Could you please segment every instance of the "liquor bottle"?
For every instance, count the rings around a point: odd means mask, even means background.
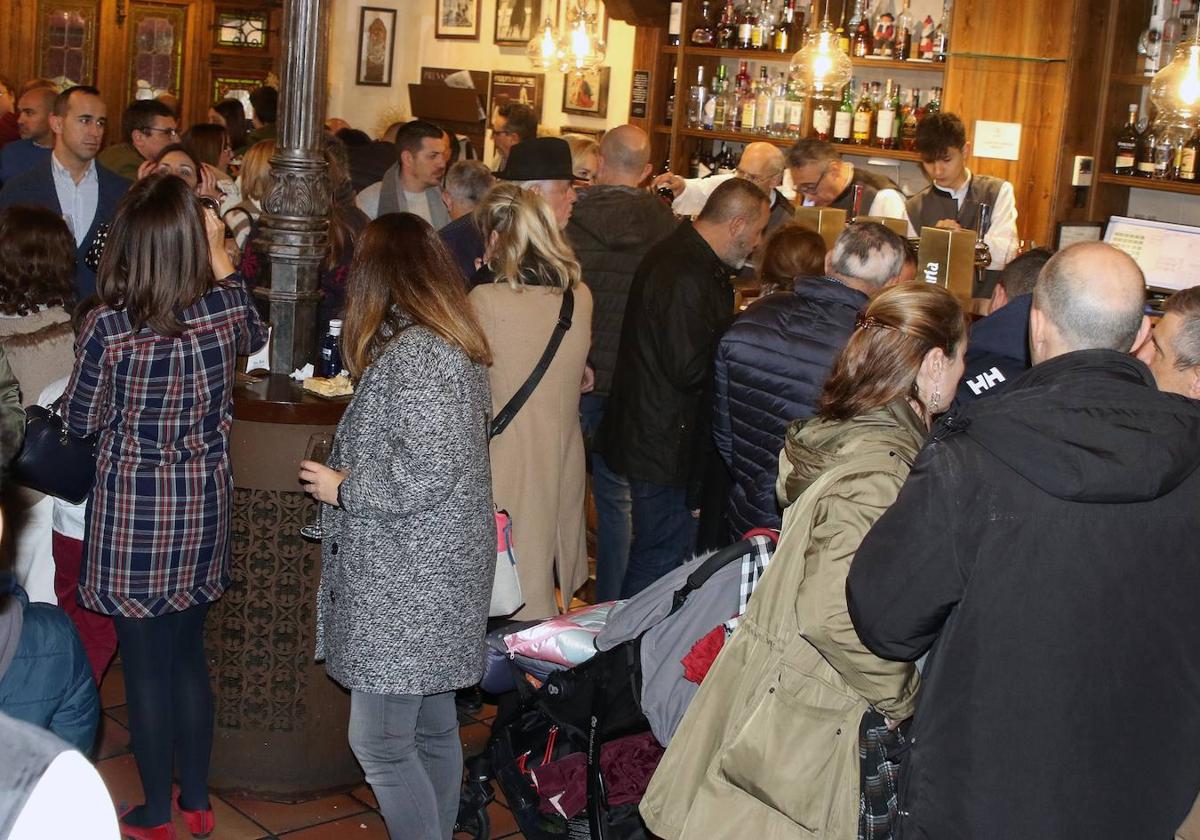
[[[743,90],[751,85],[752,81],[748,68],[748,61],[743,60],[739,62],[739,71],[735,79],[735,83],[739,93]]]
[[[909,91],[910,97],[908,105],[903,108],[900,132],[900,148],[906,151],[916,151],[916,135],[919,122],[919,117],[922,113],[919,106],[919,90],[913,89]]]
[[[891,0],[881,0],[877,7],[876,14],[874,18],[873,33],[874,42],[872,54],[887,58],[893,58],[895,50],[895,36],[896,32],[894,8]]]
[[[841,103],[835,116],[833,135],[834,142],[843,143],[851,143],[855,105],[853,95],[853,81],[845,86]]]
[[[332,319],[329,323],[327,334],[323,337],[320,347],[320,376],[328,378],[334,377],[341,373],[343,367],[340,346],[340,341],[343,325],[343,321],[339,319]]]
[[[895,59],[905,61],[913,58],[914,39],[917,22],[910,10],[911,0],[902,0],[902,9],[896,21],[895,44]]]
[[[668,44],[674,46],[680,43],[681,24],[682,12],[682,0],[673,0],[670,4],[670,12],[668,30]]]
[[[792,80],[787,87],[787,111],[785,131],[786,136],[798,138],[803,127],[805,104],[804,96],[797,80]]]
[[[1154,158],[1154,180],[1172,180],[1175,176],[1174,160],[1175,150],[1170,130],[1164,125],[1160,125],[1157,131],[1157,137],[1153,152]]]
[[[1139,139],[1137,154],[1136,170],[1135,175],[1139,177],[1148,178],[1154,177],[1155,169],[1155,148],[1157,144],[1157,134],[1154,122],[1148,121],[1146,128]]]
[[[751,49],[765,49],[769,44],[770,15],[766,0],[762,0],[759,9],[751,12],[753,26],[751,34]]]
[[[716,39],[716,32],[712,22],[710,0],[702,0],[700,8],[700,19],[697,26],[692,30],[689,40],[692,45],[699,46],[712,46]]]
[[[870,20],[868,16],[863,13],[851,36],[851,55],[860,58],[872,55],[874,48],[874,37]]]
[[[773,116],[774,96],[774,87],[769,77],[767,68],[764,64],[760,69],[760,78],[756,88],[756,121],[754,130],[761,134],[768,134]]]
[[[834,102],[826,97],[814,100],[812,132],[820,141],[829,141],[833,119]]]
[[[882,88],[880,82],[871,82],[871,103],[876,113],[880,109],[882,100]]]
[[[1181,148],[1178,180],[1192,182],[1197,182],[1197,173],[1198,157],[1200,157],[1200,132],[1193,131],[1185,144]]]
[[[925,106],[924,111],[923,118],[940,112],[940,101],[942,93],[942,88],[936,86],[933,91],[930,99]]]
[[[888,79],[886,89],[876,118],[875,141],[874,145],[884,149],[895,149],[896,109],[895,91],[893,89],[893,80]]]
[[[714,113],[713,112],[712,129],[719,131],[727,130],[728,106],[727,90],[729,83],[725,64],[720,64],[718,68],[718,73],[713,85],[713,92],[712,97]]]
[[[719,92],[718,83],[715,78],[702,107],[701,128],[710,131],[714,129],[716,104],[719,97]]]
[[[665,124],[669,126],[673,123],[676,105],[676,88],[678,72],[677,66],[674,70],[665,106]]]
[[[1162,24],[1158,67],[1164,68],[1173,60],[1179,43],[1183,38],[1183,23],[1180,13],[1180,0],[1172,0],[1170,14]]]
[[[716,46],[723,49],[733,48],[736,44],[737,36],[736,11],[733,0],[727,0],[718,25]]]
[[[843,11],[841,24],[836,30],[839,48],[845,55],[850,55],[852,47],[851,42],[851,37],[853,30],[850,24],[851,16],[849,12],[849,4],[844,2],[842,5]]]
[[[772,40],[772,48],[775,52],[784,53],[796,48],[791,46],[794,42],[794,31],[796,24],[795,0],[786,0],[781,19],[775,28]]]
[[[737,48],[742,49],[750,49],[752,45],[752,39],[754,24],[751,19],[751,15],[749,6],[739,8],[737,20]]]
[[[756,127],[757,99],[754,85],[748,84],[740,93],[739,109],[741,116],[740,132],[745,133],[753,133]]]
[[[789,107],[788,94],[788,86],[785,73],[780,72],[773,88],[772,112],[769,128],[769,133],[774,136],[779,137],[785,136],[787,131]]]
[[[862,86],[862,92],[860,100],[854,114],[852,134],[852,140],[855,145],[868,145],[871,139],[875,113],[872,103],[869,83],[864,82]]]
[[[709,96],[705,83],[705,67],[701,64],[697,70],[697,83],[690,88],[689,94],[688,117],[688,126],[694,128],[700,127],[702,121],[704,104]]]
[[[944,0],[942,16],[935,31],[932,57],[935,62],[946,62],[949,51],[949,32],[951,17],[951,0]]]
[[[1116,153],[1114,167],[1114,174],[1129,176],[1135,174],[1139,137],[1137,127],[1138,104],[1130,104],[1129,109],[1129,116],[1126,124],[1118,135],[1115,142]]]

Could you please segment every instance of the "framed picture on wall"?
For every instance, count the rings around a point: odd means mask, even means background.
[[[560,127],[560,135],[576,135],[588,137],[598,142],[601,141],[605,133],[606,129],[602,128],[586,127],[564,125]]]
[[[525,46],[547,16],[556,21],[558,17],[557,0],[497,0],[494,35],[494,44],[502,46]]]
[[[598,69],[566,74],[564,81],[562,110],[567,113],[606,118],[609,89],[610,67],[603,67]]]
[[[479,21],[481,0],[435,0],[435,35],[436,39],[479,40]]]
[[[489,118],[499,107],[507,102],[518,102],[531,106],[539,122],[542,118],[542,108],[544,75],[540,73],[506,72],[492,72],[489,101]]]
[[[601,40],[607,42],[608,28],[608,16],[603,0],[567,0],[560,25],[564,31],[569,28],[572,22],[582,13],[593,23],[592,28],[593,33]]]
[[[372,86],[392,86],[393,61],[397,12],[393,9],[362,7],[360,11],[356,84]]]

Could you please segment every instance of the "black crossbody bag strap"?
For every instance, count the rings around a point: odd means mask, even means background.
[[[489,438],[493,438],[502,433],[534,391],[550,365],[566,333],[571,328],[574,305],[573,290],[565,289],[558,319],[545,350],[534,369],[521,387],[491,421]]]

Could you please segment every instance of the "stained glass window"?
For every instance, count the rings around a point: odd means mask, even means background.
[[[131,16],[132,30],[132,97],[136,99],[154,98],[163,94],[178,95],[181,89],[181,64],[184,39],[184,10],[161,7],[135,7]]]
[[[39,33],[38,76],[51,79],[62,87],[92,83],[95,51],[95,5],[45,2],[39,6]]]
[[[217,27],[217,45],[222,46],[259,49],[266,49],[267,16],[246,11],[238,12],[223,12],[218,14]]]

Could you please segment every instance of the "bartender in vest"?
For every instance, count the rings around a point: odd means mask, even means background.
[[[974,174],[965,166],[971,150],[962,120],[953,113],[939,113],[927,116],[918,127],[916,142],[924,170],[933,184],[907,201],[908,218],[918,231],[923,227],[977,230],[980,204],[986,204],[992,207],[991,222],[984,239],[989,248],[992,260],[986,275],[986,287],[973,290],[974,297],[989,297],[997,275],[1016,254],[1018,245],[1017,216],[1013,187],[1008,181],[985,175]]]
[[[813,207],[830,207],[846,210],[848,222],[856,215],[902,219],[908,220],[905,198],[897,185],[887,177],[857,167],[841,158],[841,154],[833,144],[815,139],[801,139],[795,143],[787,153],[787,165],[797,194],[803,198],[803,205]],[[861,200],[855,214],[856,187],[862,187]],[[909,223],[909,237],[915,237],[916,233]]]

